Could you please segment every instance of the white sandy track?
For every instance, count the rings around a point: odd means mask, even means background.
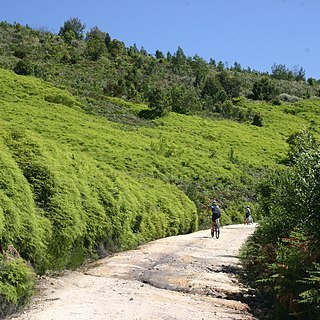
[[[240,266],[237,256],[240,248],[245,241],[254,231],[256,225],[233,225],[222,228],[219,240],[211,238],[209,230],[201,231],[186,235],[166,238],[151,242],[134,250],[123,252],[103,259],[78,271],[69,271],[58,277],[43,277],[39,283],[37,293],[32,304],[22,312],[8,317],[8,319],[25,320],[119,320],[127,319],[152,320],[162,320],[181,319],[185,320],[230,319],[255,319],[250,313],[249,307],[236,298],[246,293],[248,289],[240,286],[234,273]]]

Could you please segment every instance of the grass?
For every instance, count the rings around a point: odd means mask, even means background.
[[[247,123],[242,124],[228,120],[210,120],[194,116],[181,115],[172,113],[163,118],[134,125],[111,122],[101,117],[89,115],[82,111],[81,105],[69,92],[32,77],[18,76],[9,71],[0,70],[0,241],[3,251],[10,245],[17,248],[22,258],[30,262],[38,274],[50,269],[57,270],[79,266],[88,256],[96,255],[96,247],[103,247],[113,251],[133,248],[141,243],[166,236],[195,231],[209,218],[200,209],[210,197],[219,197],[225,203],[223,223],[242,222],[243,204],[248,198],[245,193],[251,192],[255,177],[253,173],[268,167],[279,166],[278,162],[285,156],[287,149],[286,139],[294,132],[299,131],[303,127],[314,128],[315,136],[319,136],[319,101],[304,101],[278,106],[243,101],[243,108],[250,108],[262,114],[264,127],[257,127]],[[137,114],[147,107],[109,98],[112,102]]]

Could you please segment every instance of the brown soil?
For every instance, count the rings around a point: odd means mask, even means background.
[[[110,319],[114,320],[133,319],[150,320],[154,319],[161,320],[181,319],[185,320],[220,319],[256,319],[250,312],[249,306],[242,300],[251,290],[238,283],[237,276],[241,267],[237,256],[240,248],[245,241],[254,231],[256,225],[230,225],[222,228],[219,240],[211,238],[209,230],[201,231],[190,234],[166,238],[151,242],[134,250],[123,252],[104,258],[77,271],[69,271],[57,277],[44,277],[39,281],[37,293],[31,305],[19,314],[12,315],[7,319],[24,320],[101,320]]]

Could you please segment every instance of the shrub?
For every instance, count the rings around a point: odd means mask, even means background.
[[[259,201],[267,219],[261,225],[254,236],[254,240],[249,243],[244,262],[255,280],[259,279],[261,286],[272,295],[275,301],[276,309],[275,319],[287,318],[289,314],[293,314],[304,319],[309,312],[308,303],[313,307],[318,295],[319,285],[318,281],[304,281],[307,277],[308,273],[314,269],[314,262],[319,263],[320,257],[318,248],[320,242],[319,231],[320,225],[319,221],[320,177],[320,151],[310,133],[304,132],[293,135],[289,141],[291,145],[288,156],[290,166],[285,170],[279,170],[268,178],[259,188]],[[315,320],[320,316],[319,309],[313,308],[314,316]],[[303,303],[298,302],[302,299]]]
[[[306,285],[306,290],[300,293],[300,295],[299,295],[301,299],[299,302],[302,304],[304,304],[310,308],[309,311],[309,315],[310,319],[315,319],[319,318],[320,312],[320,304],[319,306],[320,300],[320,264],[315,262],[313,270],[308,270],[308,276],[302,280],[300,281]]]
[[[33,294],[35,286],[35,274],[31,268],[27,264],[23,259],[10,257],[6,259],[2,256],[0,256],[0,316],[1,318],[5,316],[18,310],[22,306],[28,303]]]
[[[149,94],[149,99],[148,97],[149,103],[149,108],[154,111],[155,114],[159,116],[163,116],[168,113],[171,109],[172,99],[169,91],[165,89],[161,89],[155,88]]]
[[[253,117],[252,125],[259,126],[257,127],[261,127],[263,126],[262,115],[259,113],[255,113]]]
[[[253,84],[252,94],[252,98],[255,100],[263,100],[270,101],[274,99],[279,93],[279,91],[276,86],[269,78],[265,77],[257,81]]]
[[[280,100],[288,102],[295,102],[300,100],[302,99],[296,96],[284,93],[281,93],[279,96]]]
[[[34,67],[31,61],[23,59],[17,62],[14,68],[14,71],[16,74],[28,76],[29,75],[33,75],[34,71]]]

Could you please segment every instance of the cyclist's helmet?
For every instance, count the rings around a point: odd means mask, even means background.
[[[217,203],[216,199],[215,201],[214,199],[212,202],[212,205],[216,205]]]

